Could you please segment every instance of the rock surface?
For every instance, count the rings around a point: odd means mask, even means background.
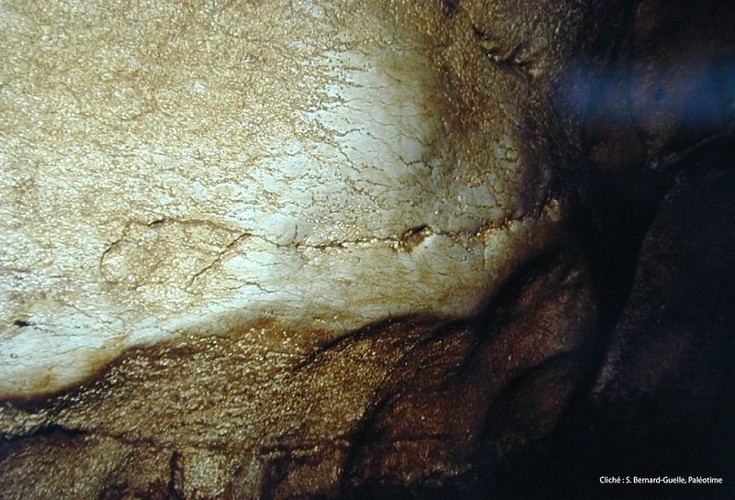
[[[735,109],[733,7],[715,0],[674,8],[657,1],[565,2],[315,0],[75,2],[1,0],[0,91],[0,232],[5,243],[0,264],[0,498],[365,498],[598,496],[600,474],[727,474],[731,469],[734,308],[732,134]]]
[[[6,3],[4,45],[9,61],[4,65],[3,234],[9,245],[4,256],[3,323],[0,396],[22,398],[59,391],[80,382],[128,348],[170,339],[184,332],[226,330],[255,320],[274,319],[287,326],[324,331],[324,342],[376,321],[404,315],[471,316],[493,295],[516,267],[546,244],[548,230],[562,214],[550,191],[550,163],[541,144],[527,146],[541,134],[524,123],[533,106],[534,91],[517,78],[482,63],[483,53],[470,50],[474,38],[447,43],[453,33],[441,29],[442,9],[423,10],[366,2],[272,2],[227,5],[138,2],[124,7],[95,2],[70,5],[45,2]]]

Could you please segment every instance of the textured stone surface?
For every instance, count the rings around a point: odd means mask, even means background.
[[[9,279],[3,282],[0,393],[17,398],[57,391],[86,378],[126,349],[193,331],[267,318],[324,331],[326,338],[393,316],[414,314],[461,318],[475,313],[516,267],[545,243],[546,228],[562,215],[549,190],[550,167],[540,140],[524,117],[535,114],[534,91],[517,76],[486,65],[469,28],[444,31],[441,8],[423,9],[368,2],[272,2],[243,4],[139,2],[124,6],[104,3],[5,2],[3,46],[9,60],[3,66],[3,234],[8,244],[2,265]]]
[[[0,498],[414,498],[454,496],[458,498],[619,497],[620,490],[599,490],[599,475],[695,474],[729,476],[735,447],[732,353],[733,299],[732,115],[733,7],[715,0],[677,7],[658,1],[573,2],[300,0],[149,2],[0,1],[0,166],[0,454]]]

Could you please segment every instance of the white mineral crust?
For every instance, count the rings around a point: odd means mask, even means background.
[[[129,347],[173,339],[183,332],[214,333],[233,323],[271,317],[292,328],[307,327],[340,333],[386,318],[412,314],[467,318],[485,303],[516,265],[541,245],[542,227],[554,223],[559,208],[546,200],[547,171],[518,152],[520,128],[513,109],[461,109],[428,37],[399,21],[389,2],[329,1],[206,2],[85,0],[76,2],[0,0],[0,274],[0,397],[26,397],[54,392],[79,382]],[[457,116],[471,125],[456,128]]]

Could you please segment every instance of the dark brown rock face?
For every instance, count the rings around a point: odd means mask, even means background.
[[[679,3],[651,0],[602,2],[463,0],[411,4],[386,1],[391,21],[419,33],[421,61],[431,60],[431,77],[416,86],[438,85],[437,119],[460,145],[448,147],[460,188],[443,180],[392,211],[377,203],[365,223],[396,224],[394,233],[337,242],[272,244],[263,254],[296,251],[326,263],[315,273],[336,289],[333,309],[296,321],[277,310],[204,322],[175,336],[131,344],[96,364],[102,367],[79,381],[37,393],[7,390],[0,405],[0,498],[513,498],[731,498],[735,491],[735,117],[735,7],[725,0]],[[151,257],[164,244],[215,245],[250,253],[249,235],[211,224],[181,225],[164,219],[128,227],[104,255],[135,253],[147,262],[141,283],[169,265]],[[724,485],[620,487],[600,484],[601,476],[679,476],[722,477]],[[401,224],[401,210],[412,217],[435,202],[459,207],[445,218],[478,225],[449,232],[433,224]],[[314,305],[295,266],[282,282],[296,290],[290,310]],[[465,201],[482,182],[490,182],[500,206]],[[33,327],[31,317],[12,317],[14,332]],[[404,86],[399,59],[385,73]],[[216,271],[228,263],[223,250],[206,269]],[[437,256],[408,266],[427,247]],[[353,277],[346,268],[377,259]],[[371,292],[351,294],[360,278]],[[482,253],[484,263],[462,267]],[[354,315],[370,321],[347,323]]]

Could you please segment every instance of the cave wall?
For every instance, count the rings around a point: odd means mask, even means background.
[[[374,314],[353,322],[354,304],[322,309],[307,321],[283,321],[304,303],[261,317],[232,317],[184,332],[175,339],[114,346],[114,355],[92,359],[96,351],[82,354],[94,369],[82,379],[26,395],[14,390],[40,373],[21,374],[9,353],[3,369],[18,374],[0,409],[0,495],[4,498],[419,498],[455,496],[483,498],[664,496],[728,498],[735,483],[733,332],[735,328],[735,197],[733,119],[735,108],[735,11],[725,0],[685,4],[652,0],[608,2],[514,2],[457,0],[421,4],[406,15],[400,2],[389,2],[400,27],[404,15],[433,20],[420,36],[441,39],[441,58],[440,85],[448,87],[442,106],[468,106],[450,117],[456,141],[468,137],[467,119],[490,135],[509,130],[508,147],[489,160],[493,169],[507,168],[496,182],[503,212],[497,219],[477,209],[483,232],[449,241],[402,274],[380,269],[440,239],[437,222],[422,224],[426,204],[407,213],[418,218],[378,236],[386,248],[370,266],[340,290]],[[228,227],[179,225],[159,216],[124,230],[118,241],[140,249],[151,226],[163,231],[154,250],[186,239],[203,255],[210,245],[255,252]],[[722,476],[724,487],[625,490],[599,485],[599,477],[676,475]],[[405,284],[445,255],[457,260],[482,253],[483,264],[443,268],[448,278],[422,280],[424,296]],[[511,260],[489,260],[496,271],[486,283],[453,277],[488,268],[483,251],[500,248]],[[313,277],[341,270],[341,260],[324,258],[318,270],[300,277],[306,291]],[[307,252],[352,252],[328,233]],[[146,260],[142,284],[165,289],[172,281],[151,279],[162,267]],[[34,317],[14,315],[7,320],[18,332],[28,328]],[[476,82],[484,77],[506,93],[498,98]],[[463,204],[446,209],[461,231]],[[525,232],[514,224],[523,217],[543,221]],[[463,147],[484,149],[499,145],[481,137]],[[18,124],[2,137],[16,139],[32,127]],[[466,69],[482,58],[489,68],[466,75]],[[370,228],[354,242],[372,245]],[[461,164],[463,148],[450,149],[452,159]],[[502,106],[505,111],[473,111],[479,106]],[[494,240],[492,231],[521,236]],[[459,173],[469,185],[474,169]],[[437,194],[421,192],[416,199],[422,202]]]

